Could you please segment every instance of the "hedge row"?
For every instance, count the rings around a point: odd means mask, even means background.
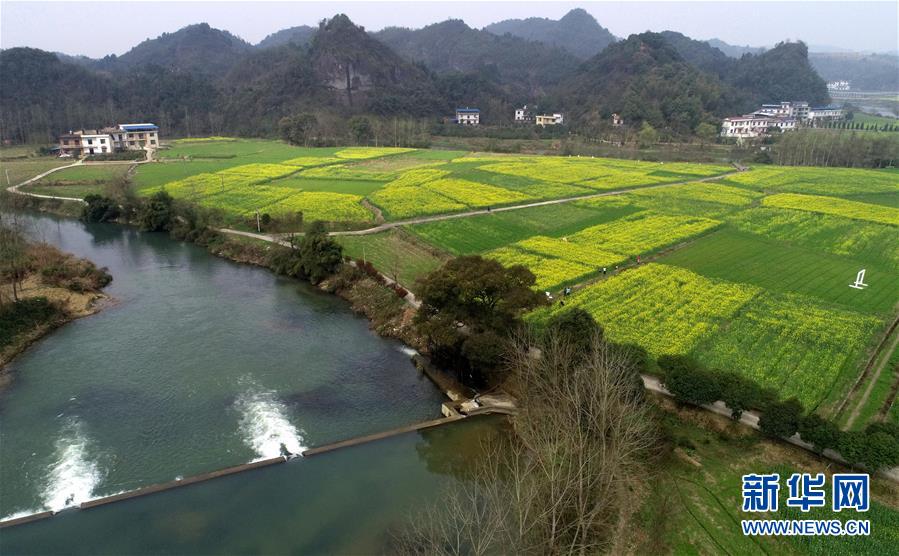
[[[781,401],[774,390],[762,387],[744,377],[724,371],[707,369],[691,358],[682,356],[662,356],[658,361],[664,385],[678,401],[698,405],[706,405],[721,400],[730,408],[734,419],[739,419],[743,411],[751,409],[760,411],[759,428],[765,435],[777,438],[789,438],[798,432],[801,438],[812,445],[819,453],[827,449],[836,450],[847,462],[874,470],[889,468],[899,465],[899,426],[891,423],[872,423],[863,431],[843,431],[835,424],[814,413],[807,413],[800,402],[794,398]]]

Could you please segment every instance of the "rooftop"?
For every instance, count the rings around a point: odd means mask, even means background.
[[[458,113],[479,113],[479,109],[475,108],[471,108],[465,107],[467,108],[457,108],[456,111]]]
[[[139,123],[137,124],[123,124],[119,125],[119,128],[125,131],[154,131],[160,129],[155,124],[151,123]]]

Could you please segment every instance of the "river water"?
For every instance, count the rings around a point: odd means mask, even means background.
[[[115,279],[105,291],[115,300],[99,314],[72,322],[37,343],[10,365],[15,379],[0,395],[0,516],[6,517],[48,509],[59,510],[89,499],[280,454],[282,446],[293,451],[436,417],[444,396],[414,369],[401,344],[378,337],[340,299],[265,270],[221,260],[197,247],[118,225],[89,225],[48,216],[28,216],[30,235],[108,268]],[[495,426],[469,424],[442,431],[409,435],[97,509],[66,512],[47,521],[5,530],[0,535],[2,552],[185,553],[328,551],[370,551],[383,542],[386,528],[411,504],[428,499],[459,464],[442,464],[446,457]]]

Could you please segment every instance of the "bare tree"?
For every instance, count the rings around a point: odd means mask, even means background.
[[[655,443],[655,427],[640,389],[634,385],[637,366],[628,351],[604,341],[598,333],[584,350],[559,335],[553,333],[540,340],[531,335],[514,339],[507,360],[516,382],[520,403],[519,414],[511,419],[516,436],[500,449],[490,450],[474,481],[466,482],[438,500],[437,506],[417,515],[399,543],[400,552],[420,554],[474,554],[497,553],[536,554],[582,554],[617,550],[639,501],[639,477],[644,470],[646,458]]]

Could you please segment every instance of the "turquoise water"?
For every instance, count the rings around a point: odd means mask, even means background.
[[[413,368],[401,344],[380,338],[339,299],[293,280],[279,278],[265,270],[221,260],[194,246],[117,225],[92,225],[46,216],[30,216],[30,234],[109,269],[115,281],[105,290],[115,301],[99,314],[70,323],[38,342],[10,365],[15,380],[0,396],[0,517],[63,508],[92,498],[280,454],[281,444],[293,451],[440,416],[441,393]],[[130,511],[156,524],[161,535],[168,517],[155,514],[166,499],[183,497],[184,511],[204,523],[180,550],[175,536],[171,550],[192,552],[213,537],[219,551],[244,550],[219,531],[232,516],[230,504],[258,511],[257,488],[288,506],[281,508],[307,520],[296,535],[315,545],[317,536],[332,529],[324,520],[358,512],[346,488],[363,488],[360,501],[375,496],[367,484],[393,467],[367,463],[367,458],[400,462],[409,469],[409,479],[427,482],[427,464],[418,453],[417,434],[387,444],[221,480],[215,484],[152,497],[120,510],[120,505],[55,517],[52,525],[33,526],[92,531],[114,551],[110,537],[130,529],[119,520]],[[18,539],[14,552],[26,551],[27,528],[2,532],[3,545]],[[343,501],[327,500],[328,513],[315,510],[330,490],[343,492]],[[85,544],[81,552],[96,552],[96,545]],[[254,481],[256,475],[270,477],[267,483]],[[148,551],[159,539],[147,539]]]

